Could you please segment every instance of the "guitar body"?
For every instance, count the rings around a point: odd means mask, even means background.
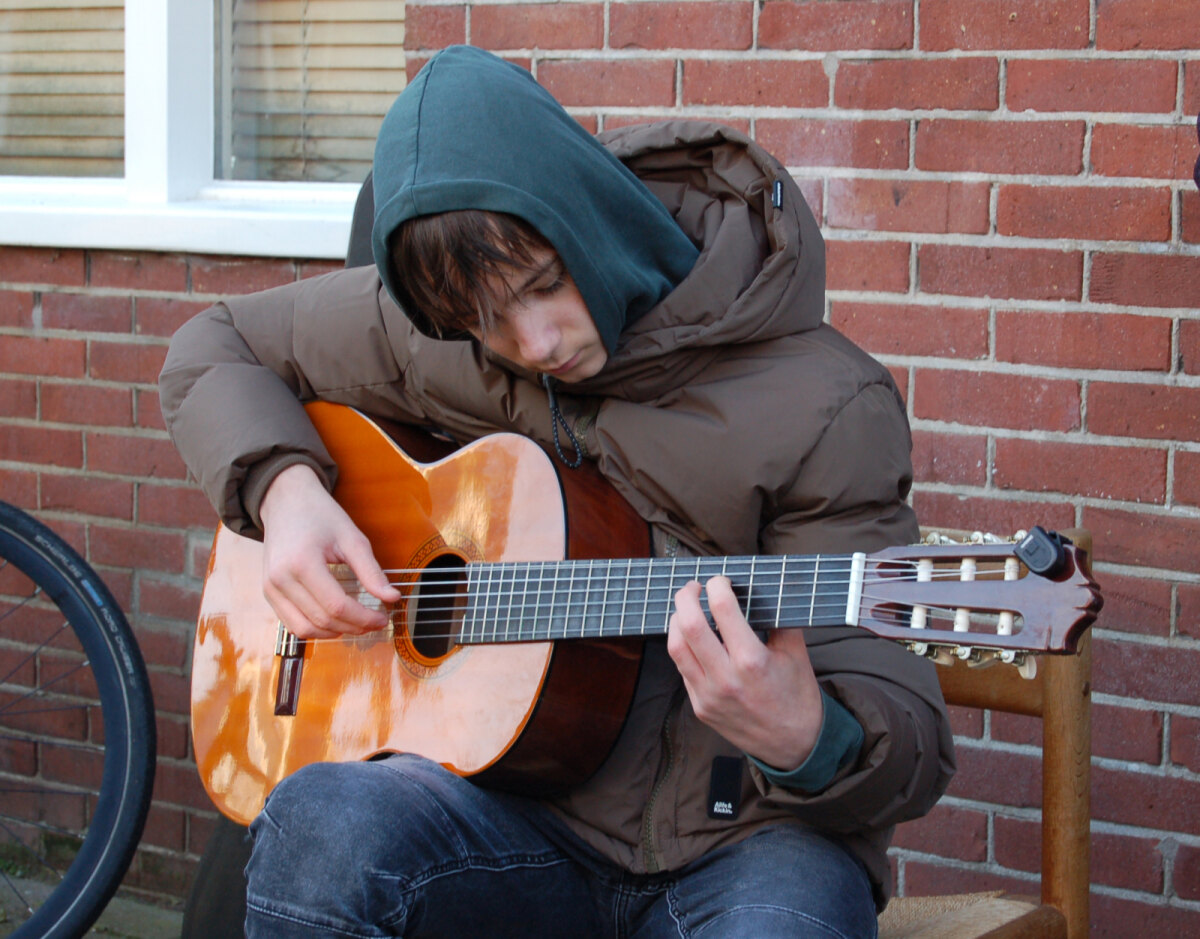
[[[641,642],[627,639],[463,645],[443,640],[446,611],[421,595],[422,576],[453,577],[464,563],[646,556],[648,528],[592,469],[559,472],[547,454],[525,437],[494,434],[437,460],[438,443],[414,430],[403,449],[374,422],[348,408],[316,402],[306,408],[340,470],[334,497],[367,535],[384,570],[395,570],[407,598],[391,613],[394,627],[362,638],[307,641],[288,659],[277,651],[278,621],[262,594],[262,545],[220,527],[216,535],[202,600],[193,660],[192,723],[195,757],[204,785],[220,810],[238,822],[249,823],[277,782],[311,762],[362,760],[402,751],[419,754],[490,786],[542,793],[572,786],[590,776],[608,754],[624,723],[640,666]],[[288,692],[281,691],[280,671],[287,667]]]

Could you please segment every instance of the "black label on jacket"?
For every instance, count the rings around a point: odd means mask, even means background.
[[[708,816],[715,819],[736,819],[740,806],[744,760],[739,757],[718,756],[713,759],[707,808]]]

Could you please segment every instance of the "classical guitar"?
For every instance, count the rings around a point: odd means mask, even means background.
[[[605,758],[621,729],[637,679],[643,638],[665,634],[675,591],[689,580],[724,574],[732,580],[755,629],[850,625],[909,645],[914,651],[1020,663],[1027,652],[1070,652],[1102,603],[1079,548],[1041,530],[1020,542],[920,545],[862,554],[649,559],[647,527],[594,471],[562,471],[539,446],[520,436],[497,433],[453,452],[411,429],[403,441],[352,409],[316,402],[307,411],[341,470],[334,496],[369,537],[378,558],[405,596],[389,613],[390,627],[364,637],[300,641],[283,630],[261,594],[261,544],[221,528],[216,534],[201,606],[193,661],[192,720],[196,761],[205,786],[222,812],[244,823],[255,816],[275,783],[309,762],[368,758],[392,752],[417,752],[485,784],[536,792],[564,788],[587,778]],[[377,605],[342,567],[334,567],[354,597]]]

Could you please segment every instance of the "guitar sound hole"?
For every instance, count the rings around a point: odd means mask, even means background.
[[[438,659],[450,653],[456,644],[466,604],[466,572],[463,559],[457,555],[447,554],[435,558],[420,574],[407,604],[406,626],[414,649],[420,655],[428,659]]]

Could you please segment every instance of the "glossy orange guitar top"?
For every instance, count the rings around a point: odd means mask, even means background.
[[[556,788],[588,776],[608,752],[580,753],[549,740],[526,739],[524,732],[539,701],[570,734],[616,740],[640,663],[640,645],[632,640],[562,644],[558,655],[550,642],[451,647],[444,655],[423,655],[404,627],[359,639],[304,642],[293,714],[275,714],[282,657],[276,653],[278,621],[262,595],[261,544],[221,528],[216,534],[198,622],[192,678],[192,727],[197,768],[212,799],[225,814],[245,824],[257,814],[273,785],[302,766],[315,761],[361,759],[388,752],[418,752],[466,776],[493,770],[493,782],[503,785],[508,773],[531,774]],[[414,571],[444,562],[554,559],[646,553],[647,529],[630,511],[587,512],[588,494],[581,494],[581,510],[569,517],[558,476],[548,456],[522,436],[490,436],[436,463],[417,464],[371,421],[349,409],[317,402],[307,409],[340,469],[335,497],[367,534],[384,569]]]

